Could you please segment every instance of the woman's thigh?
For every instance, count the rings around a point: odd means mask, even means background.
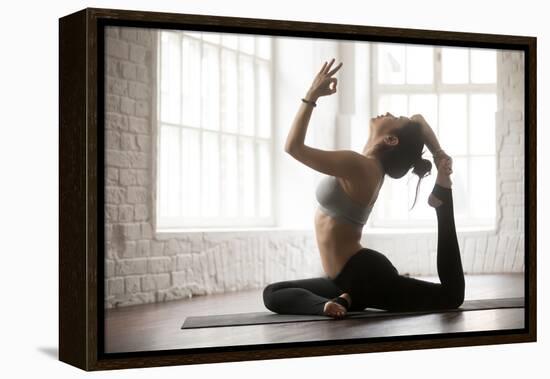
[[[350,259],[341,272],[333,281],[343,291],[349,293],[351,297],[351,311],[358,311],[367,307],[378,298],[381,292],[380,290],[386,287],[386,283],[398,275],[397,270],[385,255],[375,250],[365,248]]]
[[[439,283],[435,283],[401,275],[397,275],[380,283],[371,283],[374,289],[371,291],[371,295],[367,306],[392,311],[412,311],[429,310],[445,308],[453,308],[452,299],[444,287]]]
[[[314,278],[311,278],[281,281],[272,283],[266,286],[263,292],[269,294],[281,289],[292,288],[299,288],[304,289],[322,297],[331,298],[338,296],[343,292],[333,281],[326,277],[318,277]]]

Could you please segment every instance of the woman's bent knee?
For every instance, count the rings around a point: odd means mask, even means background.
[[[464,303],[465,293],[465,289],[464,282],[451,286],[447,286],[443,287],[442,295],[444,306],[445,308],[449,308],[453,309],[458,308]]]
[[[458,291],[448,296],[447,301],[447,307],[452,309],[459,308],[464,302],[464,291]]]
[[[263,301],[266,308],[274,312],[275,312],[274,291],[276,289],[275,287],[273,282],[272,284],[268,284],[263,290]]]

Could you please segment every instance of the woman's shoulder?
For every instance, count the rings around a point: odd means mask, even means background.
[[[362,155],[361,164],[361,171],[357,173],[360,178],[365,176],[377,178],[384,175],[384,171],[381,165],[380,161],[373,157],[369,157]]]
[[[355,152],[354,156],[356,157],[358,163],[353,171],[353,175],[349,177],[335,176],[336,177],[347,182],[355,183],[358,182],[364,182],[366,178],[374,180],[376,182],[378,182],[380,177],[384,176],[384,172],[379,161],[374,158],[365,156],[361,154]]]
[[[378,191],[384,179],[384,173],[379,162],[374,158],[362,155],[360,168],[352,178],[340,178],[341,182],[343,182],[345,187],[349,192],[357,194],[362,194],[364,198],[368,199],[372,198],[372,194]]]

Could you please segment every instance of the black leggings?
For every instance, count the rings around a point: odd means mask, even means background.
[[[434,283],[400,275],[397,270],[385,255],[373,249],[362,248],[351,257],[333,280],[326,276],[321,277],[277,282],[267,285],[263,291],[264,304],[272,312],[284,314],[306,314],[323,315],[324,304],[330,299],[347,292],[351,297],[351,306],[349,311],[360,311],[367,307],[393,311],[408,311],[456,308],[463,304],[465,283],[455,226],[452,195],[452,190],[435,184],[432,193],[443,202],[436,210],[438,229],[437,256],[437,267],[440,283]]]

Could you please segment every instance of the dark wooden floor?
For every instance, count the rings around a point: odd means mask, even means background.
[[[167,303],[139,305],[105,310],[105,353],[144,351],[220,346],[261,344],[376,337],[509,329],[522,328],[524,324],[524,312],[522,308],[443,313],[364,319],[351,319],[211,328],[181,330],[181,326],[186,317],[191,316],[268,311],[263,304],[261,290],[252,290],[216,295],[198,296],[191,299],[172,301]],[[524,274],[500,274],[498,275],[467,275],[466,280],[466,300],[524,296]],[[420,279],[438,282],[436,277],[424,277]]]

